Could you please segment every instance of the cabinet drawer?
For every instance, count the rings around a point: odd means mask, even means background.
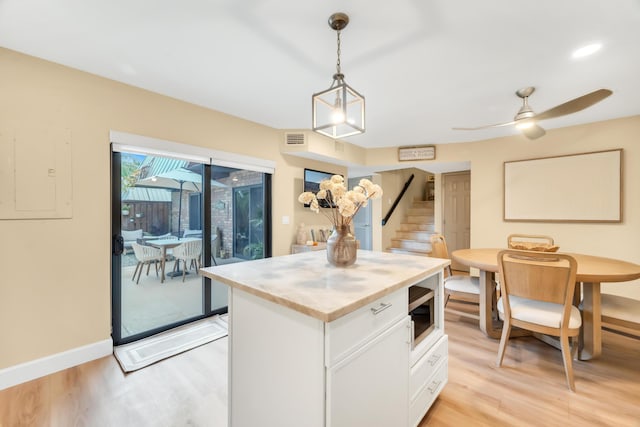
[[[446,384],[448,379],[448,360],[446,359],[440,363],[438,368],[421,390],[420,390],[415,399],[411,401],[409,412],[410,421],[409,426],[414,427],[418,425]]]
[[[364,306],[326,325],[325,337],[326,365],[331,366],[341,359],[345,357],[389,327],[407,315],[408,292],[406,287]],[[409,330],[407,330],[407,338],[409,341]]]
[[[410,401],[413,401],[424,387],[430,378],[440,365],[448,357],[448,336],[444,335],[438,342],[421,357],[411,369],[410,374],[410,386],[409,393]]]

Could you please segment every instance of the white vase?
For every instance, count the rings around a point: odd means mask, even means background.
[[[299,245],[304,245],[308,239],[307,238],[307,232],[306,232],[304,223],[301,223],[297,229],[296,242]]]

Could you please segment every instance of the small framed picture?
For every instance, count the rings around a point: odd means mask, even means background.
[[[398,147],[398,160],[401,161],[432,160],[436,159],[435,158],[435,145],[424,145],[426,146],[402,147]]]

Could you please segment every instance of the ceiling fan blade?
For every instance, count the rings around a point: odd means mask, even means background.
[[[571,114],[580,111],[601,101],[612,94],[612,91],[607,89],[600,89],[564,103],[543,112],[535,116],[536,120],[544,120]]]
[[[462,127],[454,127],[451,129],[456,130],[479,130],[489,128],[501,127],[506,126],[512,125],[516,123],[516,121],[512,121],[510,122],[498,124],[488,125],[477,127],[470,128]]]
[[[528,139],[536,139],[541,137],[545,135],[546,131],[541,127],[535,124],[532,125],[526,128],[522,128],[521,131]]]

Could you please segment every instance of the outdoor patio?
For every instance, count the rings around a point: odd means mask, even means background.
[[[203,315],[203,279],[191,267],[183,283],[181,275],[171,278],[175,263],[172,256],[180,256],[188,262],[194,257],[201,257],[208,245],[218,265],[264,257],[263,205],[262,173],[220,166],[211,166],[210,182],[204,183],[204,165],[186,160],[150,155],[123,154],[121,160],[121,233],[126,253],[121,256],[121,338],[128,337]],[[161,258],[158,252],[168,254],[164,271],[166,279],[161,283],[162,273],[151,266],[148,273],[145,265],[137,283],[132,279],[138,260]],[[227,305],[227,286],[213,283],[210,310],[215,311]],[[198,244],[204,233],[203,214],[205,210],[210,214],[211,241]],[[212,202],[203,207],[203,193],[205,189],[210,191]],[[134,244],[137,251],[137,258],[134,254]]]
[[[137,262],[133,252],[122,256],[122,337],[128,336],[197,316],[202,315],[202,276],[197,274],[194,268],[189,269],[184,282],[181,275],[173,278],[168,276],[162,284],[158,265],[158,276],[152,263],[147,277],[147,267],[145,266],[140,277],[138,285],[132,278]],[[227,258],[217,259],[218,265],[244,261],[237,258]],[[226,289],[223,285],[217,285],[218,296],[214,289],[214,298],[226,298],[225,294],[221,296],[219,290]],[[165,273],[172,272],[174,265],[174,261],[167,261]]]

